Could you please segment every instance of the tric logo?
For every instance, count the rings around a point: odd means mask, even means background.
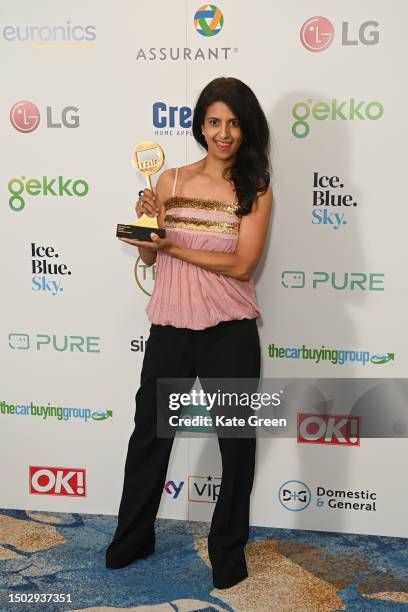
[[[217,6],[209,4],[201,6],[196,12],[194,16],[194,23],[196,31],[203,36],[208,37],[214,36],[220,32],[224,23],[224,18],[222,12]]]

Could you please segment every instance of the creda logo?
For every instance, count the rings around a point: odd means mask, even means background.
[[[50,196],[57,197],[67,196],[74,197],[72,196],[82,197],[86,196],[89,190],[89,184],[83,179],[65,179],[61,176],[50,179],[44,175],[41,180],[33,178],[27,179],[24,175],[20,178],[12,178],[8,183],[8,190],[10,195],[9,202],[9,206],[13,211],[18,212],[24,209],[26,203],[23,195],[27,194],[31,196],[41,196],[46,197]]]
[[[383,116],[384,108],[380,102],[376,101],[372,101],[368,102],[364,101],[358,102],[354,97],[347,100],[339,100],[335,97],[330,101],[314,101],[310,97],[307,100],[296,102],[292,109],[292,115],[295,120],[292,126],[292,133],[295,138],[305,138],[310,132],[310,125],[309,120],[314,119],[319,121],[330,120],[368,120],[373,121],[378,120]]]
[[[222,29],[224,22],[224,18],[220,9],[216,5],[207,4],[209,5],[204,5],[197,10],[194,16],[194,23],[196,31],[203,36],[208,37],[218,34]]]

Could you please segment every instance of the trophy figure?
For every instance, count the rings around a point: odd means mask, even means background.
[[[151,176],[159,171],[162,167],[164,163],[164,153],[162,148],[156,143],[149,141],[145,141],[135,146],[132,156],[132,164],[140,172],[145,175],[146,179],[147,187],[152,190]],[[117,229],[116,236],[120,238],[126,238],[145,241],[152,241],[150,236],[151,232],[158,234],[160,238],[165,238],[165,230],[158,227],[157,218],[142,214],[142,216],[133,223],[129,224],[118,224]]]

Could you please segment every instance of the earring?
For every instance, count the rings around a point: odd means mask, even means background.
[[[205,135],[205,133],[202,129],[202,135],[206,136]]]

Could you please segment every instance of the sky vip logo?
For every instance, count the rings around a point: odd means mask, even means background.
[[[151,296],[153,291],[154,284],[156,273],[156,263],[151,266],[147,266],[139,256],[134,266],[134,274],[136,282],[138,286],[146,295]]]
[[[145,48],[141,47],[137,50],[136,61],[181,61],[185,62],[190,61],[227,61],[235,54],[239,52],[237,47],[221,46],[217,47],[205,45],[204,47],[184,47],[180,46],[172,47],[160,47],[150,46]],[[220,34],[224,25],[224,16],[220,8],[214,5],[203,5],[196,10],[193,17],[192,24],[196,33],[200,37],[211,38]]]
[[[313,172],[313,178],[312,215],[312,224],[317,225],[322,225],[337,230],[346,225],[348,221],[342,207],[346,207],[347,213],[349,212],[350,208],[358,205],[351,194],[344,194],[340,192],[345,186],[338,176],[319,176],[319,172]],[[332,208],[341,212],[331,212]]]
[[[36,334],[31,336],[26,333],[17,333],[13,332],[8,335],[9,348],[15,350],[34,350],[38,351],[45,350],[54,350],[58,352],[100,353],[100,337],[86,336],[60,336],[45,334]]]
[[[35,130],[40,123],[40,112],[36,105],[29,101],[19,101],[12,106],[10,113],[10,120],[13,127],[18,131],[22,133],[29,133]],[[51,106],[46,106],[46,124],[47,128],[75,128],[79,127],[79,117],[78,113],[79,109],[75,106],[67,106],[63,108],[58,118],[55,118],[55,111],[53,111]]]
[[[19,212],[23,210],[26,203],[23,196],[26,194],[30,196],[57,197],[61,197],[65,196],[72,197],[84,197],[88,194],[89,188],[88,183],[83,179],[65,179],[61,176],[50,179],[44,175],[41,180],[33,178],[26,180],[25,175],[20,178],[13,178],[8,183],[8,191],[10,195],[9,204],[12,211]]]
[[[155,130],[154,132],[155,136],[192,136],[192,116],[193,112],[191,108],[187,106],[174,106],[168,105],[164,102],[154,102],[152,108],[152,120]]]
[[[300,33],[300,39],[303,46],[308,50],[312,52],[320,52],[326,49],[332,44],[335,34],[335,30],[333,25],[327,18],[320,16],[315,16],[308,19],[302,26]],[[341,39],[342,46],[352,46],[360,44],[371,46],[379,43],[378,21],[364,21],[359,27],[357,34],[350,34],[350,29],[357,30],[351,26],[349,22],[342,22]]]
[[[177,499],[179,495],[184,484],[184,481],[180,481],[179,485],[177,486],[175,482],[172,480],[166,482],[164,486],[163,491],[172,497],[172,499]]]
[[[29,466],[29,494],[48,495],[74,497],[86,497],[86,470],[82,468],[72,468],[41,466]]]
[[[340,272],[334,272],[318,271],[309,273],[299,270],[295,271],[291,270],[283,270],[281,276],[281,283],[283,288],[290,289],[299,289],[310,288],[315,290],[328,289],[333,289],[339,291],[345,290],[350,291],[384,291],[384,285],[385,273]]]
[[[350,446],[360,446],[360,417],[353,417],[342,415],[330,415],[303,413],[298,413],[297,418],[297,439],[298,443],[324,444]]]
[[[40,292],[55,296],[64,291],[62,284],[62,280],[54,280],[55,277],[61,277],[70,276],[71,272],[68,268],[66,264],[54,261],[59,258],[59,255],[52,246],[44,246],[31,243],[31,263],[32,283],[32,290],[36,292]]]
[[[292,132],[293,136],[300,139],[308,136],[310,132],[310,120],[322,121],[329,120],[334,121],[339,120],[346,121],[363,120],[376,121],[382,118],[384,111],[383,105],[377,101],[359,101],[354,98],[347,100],[339,100],[335,98],[328,102],[324,101],[314,101],[309,97],[307,100],[296,102],[292,108],[292,116],[295,120],[292,126]]]
[[[188,476],[188,500],[193,502],[216,503],[218,497],[221,484],[221,477],[214,477],[210,475],[205,477],[203,476],[192,476]]]

